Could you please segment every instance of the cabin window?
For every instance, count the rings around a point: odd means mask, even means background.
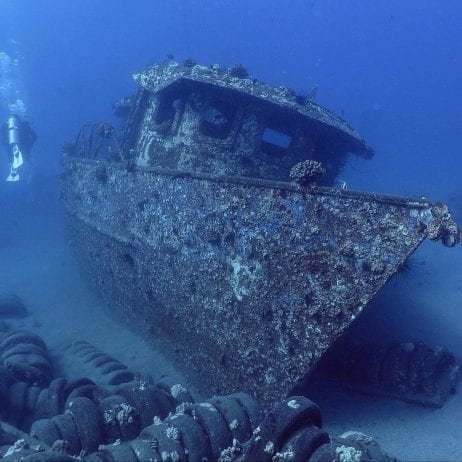
[[[270,128],[266,128],[263,133],[262,139],[264,143],[272,144],[280,148],[285,149],[289,147],[292,140],[292,137],[280,131],[275,130]]]
[[[224,139],[228,138],[231,132],[232,127],[236,110],[236,106],[231,104],[219,101],[213,101],[207,105],[203,113],[200,128],[201,132],[205,135],[213,138]]]
[[[293,137],[282,131],[274,129],[275,128],[266,127],[263,132],[262,139],[261,147],[262,151],[268,154],[277,154],[282,155],[286,153],[290,146],[292,142],[292,138]]]
[[[165,96],[160,99],[159,105],[156,112],[155,121],[157,125],[164,125],[173,123],[173,121],[177,112],[181,108],[183,103],[182,98],[173,96]]]

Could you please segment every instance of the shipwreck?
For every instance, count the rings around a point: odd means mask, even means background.
[[[460,231],[444,204],[430,202],[424,198],[410,199],[349,190],[335,183],[349,153],[369,158],[373,153],[360,136],[343,120],[308,98],[283,87],[277,88],[249,77],[242,65],[222,70],[217,64],[206,68],[188,60],[181,64],[173,62],[155,65],[133,75],[139,87],[136,97],[125,99],[120,111],[127,116],[121,136],[108,122],[83,126],[75,143],[65,145],[62,196],[68,215],[72,238],[83,268],[119,318],[163,348],[192,382],[208,393],[248,392],[269,404],[285,396],[364,309],[370,300],[427,237],[452,247],[460,241]]]

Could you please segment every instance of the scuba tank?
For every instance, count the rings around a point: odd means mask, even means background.
[[[12,154],[13,158],[10,170],[10,174],[7,178],[7,181],[19,181],[19,175],[16,169],[21,166],[24,162],[22,153],[19,147],[20,139],[20,122],[17,116],[12,113],[7,120],[8,136],[8,144]]]

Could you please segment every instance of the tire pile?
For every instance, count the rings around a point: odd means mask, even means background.
[[[344,341],[334,345],[322,360],[319,369],[321,375],[337,382],[352,390],[374,395],[385,396],[413,403],[434,407],[442,407],[449,397],[456,392],[456,388],[461,379],[461,362],[450,352],[440,347],[431,347],[421,342],[404,342],[388,345],[364,343],[353,343]]]
[[[235,462],[296,461],[313,462],[352,461],[391,461],[371,439],[361,434],[354,433],[338,438],[332,437],[322,429],[321,412],[314,403],[303,397],[290,397],[280,403],[264,417],[259,404],[251,397],[243,393],[235,393],[228,396],[215,396],[202,403],[194,403],[192,397],[184,387],[165,378],[155,384],[150,377],[140,377],[118,361],[86,342],[74,342],[65,349],[65,353],[80,358],[89,377],[71,380],[61,377],[54,377],[53,365],[45,343],[35,334],[22,330],[10,330],[0,335],[0,459],[6,461],[43,462],[65,461],[102,462]]]

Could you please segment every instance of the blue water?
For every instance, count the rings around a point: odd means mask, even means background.
[[[18,61],[13,84],[23,99],[25,111],[38,135],[32,162],[36,181],[30,185],[5,183],[9,164],[5,148],[0,147],[0,267],[3,291],[13,286],[16,291],[23,289],[30,299],[45,291],[40,306],[66,292],[65,283],[76,284],[69,271],[79,274],[70,254],[60,258],[67,244],[61,225],[59,205],[54,201],[60,169],[59,155],[62,143],[73,139],[83,121],[109,120],[112,103],[136,90],[130,73],[172,55],[178,62],[190,56],[202,64],[244,64],[253,76],[278,86],[283,84],[305,94],[318,84],[317,101],[346,118],[377,152],[370,162],[351,157],[342,176],[349,188],[448,201],[462,223],[462,159],[461,155],[462,99],[462,3],[458,0],[248,0],[201,1],[197,0],[0,0],[0,50]],[[417,252],[415,270],[392,282],[376,302],[376,316],[370,316],[370,329],[392,339],[406,336],[445,346],[462,357],[462,273],[459,249],[445,249],[438,243],[430,243]],[[440,453],[448,460],[462,458],[461,414],[454,411],[440,417],[456,432],[441,443],[433,442],[425,427],[411,426],[415,440],[433,449],[421,452],[402,443],[393,445],[391,427],[418,419],[411,409],[393,409],[380,417],[391,425],[374,428],[373,419],[354,413],[359,422],[331,413],[348,427],[369,429],[403,457],[424,459],[428,453],[437,461]],[[13,93],[0,88],[0,124],[7,118]],[[33,276],[48,271],[47,278]],[[329,399],[324,395],[327,416]],[[57,287],[57,295],[49,288]]]
[[[445,191],[458,188],[457,162],[459,147],[457,134],[462,116],[461,55],[460,51],[462,7],[459,1],[339,1],[239,1],[146,1],[120,2],[84,0],[61,3],[56,0],[2,0],[0,26],[3,41],[10,37],[18,41],[24,60],[24,83],[30,115],[35,119],[40,138],[36,152],[44,161],[53,162],[62,140],[71,138],[82,121],[108,117],[110,103],[133,90],[130,73],[171,53],[178,61],[190,56],[200,63],[245,64],[253,75],[276,85],[283,84],[307,93],[313,84],[319,85],[318,101],[346,117],[377,150],[376,160],[362,167],[361,185],[383,191],[438,196]]]

